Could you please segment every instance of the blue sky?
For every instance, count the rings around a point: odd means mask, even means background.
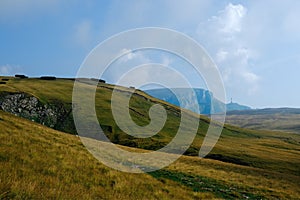
[[[266,107],[300,107],[300,95],[299,91],[300,81],[300,1],[294,0],[279,1],[274,0],[256,1],[224,1],[220,0],[202,1],[189,0],[185,1],[167,0],[163,1],[155,0],[151,1],[139,0],[118,1],[110,0],[104,1],[89,0],[85,1],[49,0],[0,0],[0,75],[12,75],[16,73],[23,73],[30,76],[51,75],[66,77],[74,77],[85,57],[97,44],[111,36],[127,29],[147,27],[151,26],[168,28],[183,32],[197,41],[204,47],[216,63],[222,75],[228,99],[232,97],[234,101],[257,108]],[[148,62],[151,55],[141,52],[128,55],[142,62]],[[161,63],[178,65],[180,62],[171,57],[161,56]]]

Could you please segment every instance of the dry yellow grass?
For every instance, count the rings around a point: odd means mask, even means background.
[[[123,173],[109,168],[103,165],[94,158],[84,147],[81,143],[78,137],[53,130],[23,119],[18,118],[0,111],[1,118],[0,123],[1,134],[0,135],[0,166],[1,170],[0,181],[0,199],[47,199],[51,198],[60,199],[191,199],[207,197],[208,198],[214,197],[213,193],[205,192],[194,192],[183,186],[178,183],[168,180],[164,183],[147,174],[135,174]]]
[[[299,182],[299,176],[278,173],[266,170],[226,163],[208,159],[202,159],[195,157],[184,156],[167,168],[153,173],[145,174],[129,174],[113,170],[105,166],[95,159],[84,147],[78,137],[53,130],[27,120],[16,117],[6,113],[0,112],[1,119],[0,124],[0,165],[1,169],[0,182],[0,198],[29,199],[47,199],[51,198],[60,199],[190,199],[213,198],[243,198],[244,193],[250,197],[290,199],[296,199],[300,197]],[[203,187],[196,184],[200,179],[203,183]],[[141,150],[122,147],[128,150],[140,151]]]
[[[167,168],[149,174],[129,174],[116,171],[106,167],[89,154],[77,137],[53,130],[29,121],[5,113],[0,111],[0,198],[31,199],[47,199],[51,198],[64,199],[188,199],[211,198],[239,199],[243,198],[258,199],[300,199],[299,185],[300,169],[300,135],[276,132],[248,130],[226,125],[219,141],[209,156],[226,162],[184,156]],[[12,78],[7,85],[0,85],[0,91],[23,92],[30,93],[45,102],[57,99],[70,105],[73,83],[69,80],[44,81],[36,79],[21,80]],[[173,114],[177,108],[152,98],[139,91],[137,95],[132,98],[132,103],[137,111],[147,116],[148,108],[150,104],[146,99],[163,104],[169,108],[170,118],[169,123],[160,137],[155,138],[158,144],[165,144],[173,137],[178,116]],[[106,116],[99,121],[105,125],[114,125],[109,109],[109,101],[113,85],[100,84],[96,96],[96,108]],[[188,152],[194,155],[199,149],[209,122],[207,118],[201,116],[201,122],[198,133],[192,146],[192,151]],[[148,119],[142,119],[132,113],[132,118],[142,124],[146,124]],[[130,151],[145,151],[126,147],[121,147]],[[119,139],[128,139],[124,133]],[[122,90],[127,88],[117,87]],[[241,164],[230,164],[229,162]],[[141,143],[140,148],[144,148]]]

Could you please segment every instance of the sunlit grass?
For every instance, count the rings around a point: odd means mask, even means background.
[[[300,136],[295,134],[267,131],[255,131],[226,125],[216,146],[208,156],[218,160],[201,159],[197,156],[209,123],[208,117],[201,116],[201,120],[197,135],[191,147],[185,154],[197,157],[184,156],[169,167],[155,173],[135,175],[123,173],[107,168],[90,155],[76,136],[65,134],[8,114],[0,111],[0,163],[1,167],[0,198],[37,199],[43,198],[80,199],[93,199],[97,198],[110,199],[169,199],[230,198],[235,198],[300,199],[299,185],[300,169]],[[142,140],[138,138],[130,137],[119,129],[113,119],[110,108],[111,93],[114,86],[105,84],[99,84],[96,97],[96,107],[100,124],[106,127],[108,137],[116,143],[151,150],[160,148],[168,143],[176,134],[180,116],[178,108],[155,99],[137,90],[130,103],[132,108],[130,113],[136,124],[145,125],[149,122],[148,110],[154,103],[159,103],[165,106],[168,114],[168,119],[166,125],[160,133],[150,139]],[[17,92],[26,92],[39,98],[43,103],[47,103],[58,100],[70,106],[72,98],[73,81],[60,79],[53,81],[47,81],[36,79],[16,79],[12,78],[6,85],[0,85],[0,91]],[[131,151],[145,151],[137,148],[121,147]],[[117,88],[123,91],[129,90],[122,87]],[[194,114],[190,114],[191,117],[199,117]]]
[[[90,155],[81,143],[78,137],[56,131],[23,119],[18,118],[0,111],[1,115],[0,126],[1,130],[0,163],[1,167],[0,190],[1,197],[22,199],[27,198],[36,198],[89,199],[101,198],[110,199],[153,199],[179,199],[218,198],[244,198],[248,197],[277,198],[283,199],[298,198],[300,194],[299,187],[299,176],[267,170],[221,162],[208,159],[202,159],[195,157],[184,156],[170,166],[162,170],[148,174],[131,174],[115,171],[103,165]],[[135,151],[142,151],[137,149],[131,149]],[[122,147],[128,150],[130,147]]]
[[[81,143],[78,137],[58,132],[22,119],[1,112],[1,118],[0,125],[1,131],[0,138],[1,142],[0,151],[0,165],[1,169],[0,182],[0,198],[35,199],[47,199],[51,198],[68,199],[94,199],[98,198],[111,199],[151,199],[189,199],[205,197],[213,197],[214,195],[208,192],[198,193],[194,193],[178,183],[170,181],[163,183],[149,175],[145,174],[131,174],[119,172],[111,169],[103,165],[94,158],[88,152]]]

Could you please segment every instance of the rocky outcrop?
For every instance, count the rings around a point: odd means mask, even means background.
[[[11,93],[5,92],[0,94],[0,109],[7,112],[11,113],[17,116],[25,118],[55,129],[66,132],[75,134],[76,133],[71,112],[71,105],[66,104],[58,101],[53,101],[50,103],[45,104],[41,102],[38,98],[29,94],[23,93]]]
[[[208,115],[222,113],[226,111],[241,110],[249,110],[252,108],[245,106],[235,103],[226,104],[214,97],[213,93],[207,90],[196,88],[193,89],[195,94],[194,94],[187,88],[176,88],[170,89],[166,88],[157,89],[147,90],[145,92],[154,97],[180,107],[185,108],[194,112],[201,114]],[[176,92],[178,96],[175,95],[172,91]],[[195,99],[197,100],[195,103]],[[199,107],[199,109],[195,108]],[[178,103],[181,102],[182,104]]]
[[[194,94],[190,89],[186,88],[174,88],[170,89],[166,88],[161,88],[163,89],[158,89],[146,90],[145,92],[154,97],[162,100],[177,106],[180,107],[193,111],[193,112],[208,115],[217,113],[224,112],[224,103],[215,98],[214,99],[213,93],[207,90],[194,88]],[[177,92],[177,96],[173,93],[173,92]]]

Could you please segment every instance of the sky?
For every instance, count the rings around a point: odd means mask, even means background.
[[[202,45],[217,65],[224,83],[228,102],[232,97],[235,102],[256,108],[273,107],[300,107],[300,94],[299,90],[300,82],[300,1],[294,0],[264,0],[238,1],[216,0],[188,0],[184,1],[174,0],[129,0],[125,1],[117,0],[88,0],[84,1],[50,0],[0,0],[0,75],[13,75],[17,73],[25,74],[29,76],[54,75],[58,77],[75,77],[80,66],[91,50],[101,42],[115,34],[130,29],[148,27],[159,27],[171,29],[184,33]],[[183,69],[188,66],[172,55],[148,51],[130,52],[126,56],[127,61],[121,60],[110,74],[120,73],[122,65],[129,65],[136,62],[141,63],[153,62],[153,61]],[[107,73],[107,80],[112,82],[116,79]],[[194,88],[202,86],[195,83]],[[191,80],[198,82],[191,75]]]

